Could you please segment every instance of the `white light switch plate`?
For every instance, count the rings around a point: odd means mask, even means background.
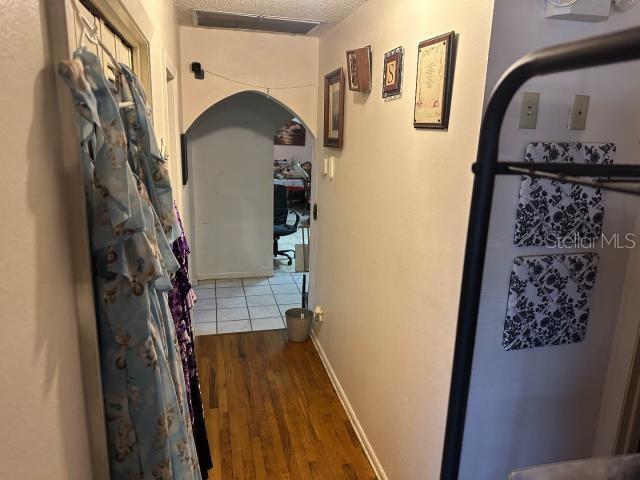
[[[522,95],[522,101],[518,129],[535,129],[537,124],[537,120],[540,94],[535,92],[524,92]]]
[[[585,130],[587,121],[590,97],[587,95],[574,95],[574,97],[570,112],[568,127],[569,130]]]

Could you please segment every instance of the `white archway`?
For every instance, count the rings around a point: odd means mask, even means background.
[[[276,99],[258,91],[248,90],[227,97],[213,104],[194,121],[186,132],[189,163],[189,181],[188,190],[194,275],[199,280],[268,276],[274,274],[271,247],[273,224],[273,135],[277,129],[297,114]],[[312,149],[314,158],[317,149]]]
[[[265,97],[279,105],[290,112],[292,116],[297,118],[313,136],[317,140],[317,134],[312,127],[314,123],[310,123],[284,102],[272,95],[260,90],[250,89],[245,89],[226,96],[215,102],[205,109],[191,121],[191,123],[183,130],[187,133],[193,126],[197,124],[199,120],[211,110],[221,103],[224,102],[233,97],[247,93],[254,93]]]

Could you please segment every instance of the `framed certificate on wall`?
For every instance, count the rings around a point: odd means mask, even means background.
[[[421,42],[418,47],[418,52],[414,116],[414,128],[447,129],[451,99],[453,75],[455,31]]]

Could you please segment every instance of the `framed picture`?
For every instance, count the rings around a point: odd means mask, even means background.
[[[339,68],[325,76],[324,87],[324,146],[342,148],[343,140],[344,112],[345,82],[343,69]]]
[[[358,49],[346,51],[347,63],[347,73],[349,85],[349,90],[356,91],[363,93],[369,93],[371,90],[371,46],[368,46]]]
[[[451,98],[453,71],[455,31],[421,42],[418,47],[418,58],[414,112],[414,128],[447,129]]]
[[[401,93],[402,84],[403,64],[404,49],[402,47],[398,47],[384,54],[383,78],[382,87],[382,98],[399,97]]]
[[[306,136],[306,129],[299,121],[291,120],[275,132],[274,139],[274,145],[297,146],[305,146]]]

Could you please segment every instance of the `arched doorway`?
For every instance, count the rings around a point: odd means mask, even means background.
[[[230,96],[212,106],[196,119],[186,133],[189,163],[189,188],[193,268],[196,282],[204,289],[199,291],[200,300],[196,305],[196,310],[207,310],[206,314],[196,312],[196,332],[199,317],[218,322],[237,321],[234,325],[225,323],[223,333],[253,329],[254,324],[261,326],[276,325],[288,307],[299,307],[302,302],[302,273],[295,273],[295,263],[288,267],[286,257],[278,256],[274,259],[274,193],[279,189],[274,183],[284,184],[279,180],[274,180],[274,133],[295,117],[295,113],[271,98],[259,92],[247,91]],[[297,227],[291,236],[283,237],[284,249],[293,249],[301,230]],[[307,139],[313,144],[304,146],[311,162],[315,156],[315,138],[307,133]],[[291,213],[288,225],[294,225],[296,214]],[[209,324],[207,333],[213,333],[213,326]],[[299,225],[310,220],[301,217]],[[294,158],[302,163],[308,159]],[[281,154],[283,146],[276,150]]]

